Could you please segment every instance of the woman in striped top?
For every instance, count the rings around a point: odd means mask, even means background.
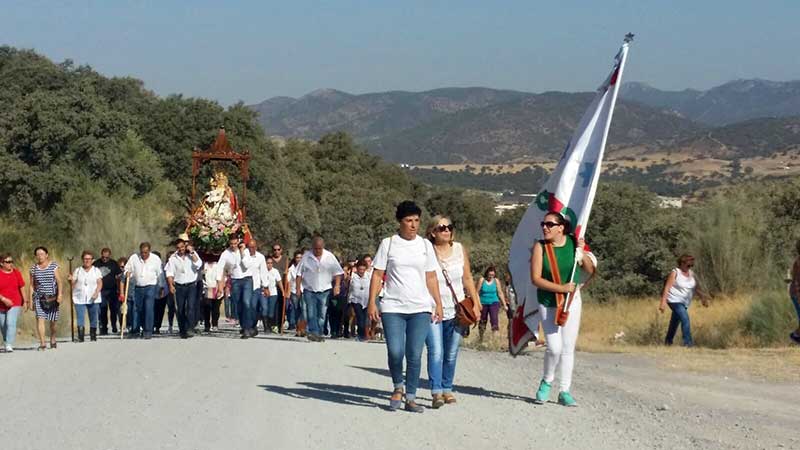
[[[44,247],[37,247],[34,252],[36,263],[30,269],[31,281],[31,297],[37,320],[37,333],[40,343],[38,350],[45,350],[45,320],[50,322],[50,348],[56,348],[56,327],[59,316],[59,307],[62,300],[63,288],[58,264],[50,259],[48,250]],[[47,300],[56,300],[55,307],[46,308]]]

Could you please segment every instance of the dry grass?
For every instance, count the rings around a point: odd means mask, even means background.
[[[659,366],[702,373],[777,381],[800,382],[800,348],[787,342],[777,347],[764,348],[743,328],[743,319],[751,310],[753,299],[750,295],[736,298],[715,298],[707,309],[696,302],[690,309],[692,332],[696,347],[691,349],[681,347],[680,329],[675,341],[678,345],[671,347],[662,345],[670,317],[669,309],[663,315],[657,311],[658,302],[654,299],[639,299],[621,300],[608,304],[586,303],[583,310],[578,347],[579,351],[592,352],[637,354],[654,359]],[[501,317],[501,334],[493,337],[488,330],[483,341],[479,340],[477,327],[464,342],[465,347],[486,351],[508,351],[505,332],[507,323],[505,317]]]

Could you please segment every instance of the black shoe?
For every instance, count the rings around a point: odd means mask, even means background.
[[[90,328],[90,341],[97,341],[97,328]]]
[[[204,328],[204,332],[206,333],[210,333],[211,332],[211,328]]]
[[[252,328],[249,333],[250,338],[251,337],[255,337],[258,336],[259,333],[257,328]]]
[[[153,334],[160,335],[161,333],[160,334],[160,329],[155,329],[153,333]]]
[[[240,335],[240,339],[249,339],[250,337],[251,336],[247,333]]]
[[[112,334],[117,334],[119,332],[117,328],[115,327],[113,328],[112,329]]]
[[[78,342],[84,342],[85,336],[85,328],[83,327],[77,327],[78,331]]]
[[[152,338],[152,333],[145,333],[144,332],[143,339],[148,340]]]
[[[99,335],[102,336],[107,336],[108,334],[108,329],[106,328],[101,328],[100,331]],[[114,333],[116,333],[116,330],[114,330]]]

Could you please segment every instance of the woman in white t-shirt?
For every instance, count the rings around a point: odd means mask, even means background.
[[[697,289],[698,285],[692,270],[695,261],[693,256],[685,254],[679,257],[677,263],[678,267],[673,270],[668,277],[663,290],[659,311],[663,313],[668,305],[672,313],[665,341],[665,345],[672,345],[679,324],[680,323],[684,347],[693,347],[688,309],[696,290],[701,296],[703,305],[707,307],[707,301],[704,294]]]
[[[100,305],[101,301],[102,280],[103,276],[101,272],[98,268],[93,266],[94,258],[92,252],[86,250],[81,254],[82,262],[82,266],[75,269],[73,273],[68,277],[72,287],[72,298],[76,313],[78,333],[78,342],[84,342],[85,334],[85,318],[88,312],[90,324],[90,341],[97,341],[97,331]]]
[[[389,367],[394,387],[389,407],[394,411],[402,406],[405,385],[405,411],[421,413],[425,410],[416,403],[416,392],[419,382],[422,350],[432,322],[439,323],[443,314],[438,282],[436,274],[437,263],[433,247],[429,241],[417,235],[420,222],[421,210],[414,202],[404,201],[397,206],[396,217],[399,223],[399,233],[381,241],[374,262],[374,270],[370,284],[368,315],[373,322],[381,319],[387,347]],[[386,274],[385,293],[381,301],[379,312],[376,298],[381,288],[384,273]],[[403,364],[404,357],[406,361],[406,372],[404,381]]]
[[[432,406],[435,410],[446,404],[456,404],[456,399],[452,392],[459,346],[462,334],[469,331],[460,328],[456,320],[456,303],[465,299],[465,288],[469,291],[470,297],[476,300],[477,294],[471,273],[470,262],[466,248],[460,243],[455,241],[453,224],[448,217],[438,215],[432,218],[424,234],[432,243],[439,265],[436,270],[443,311],[443,319],[441,323],[431,323],[426,343],[428,354],[428,372],[432,395]],[[474,302],[474,312],[477,317],[480,313],[479,302]],[[444,271],[450,281],[449,287]]]

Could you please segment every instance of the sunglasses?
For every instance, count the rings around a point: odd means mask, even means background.
[[[11,260],[4,260],[3,263],[10,264],[11,264],[15,261]]]
[[[272,249],[274,252],[278,252],[283,250],[280,248],[274,248]]]
[[[439,232],[450,231],[451,233],[454,229],[454,227],[451,223],[447,225],[439,225],[434,228],[434,231]]]
[[[541,227],[550,228],[562,225],[562,224],[556,222],[548,221],[542,221],[540,224]]]

